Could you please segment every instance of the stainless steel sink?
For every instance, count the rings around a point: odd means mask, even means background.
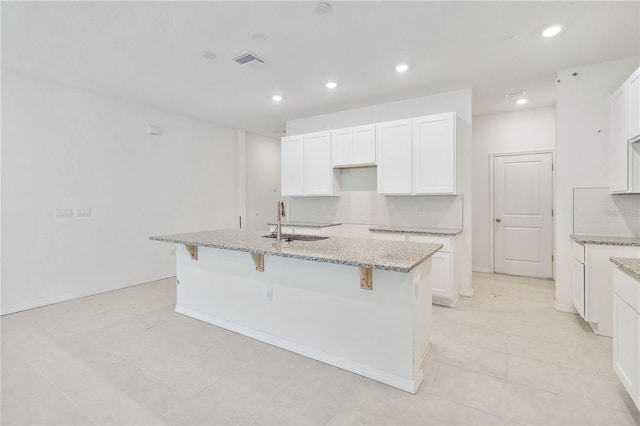
[[[306,235],[292,234],[282,234],[282,240],[287,242],[296,241],[317,241],[326,239],[329,237],[323,236]],[[263,235],[264,238],[271,238],[275,239],[277,235],[273,234]]]

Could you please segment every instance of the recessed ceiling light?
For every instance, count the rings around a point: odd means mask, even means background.
[[[527,103],[528,101],[528,99],[522,98],[523,99],[519,99],[515,102],[519,105],[523,105]]]
[[[273,101],[278,102],[282,101],[283,99],[283,97],[279,95],[275,95],[272,97]]]
[[[212,60],[215,59],[216,59],[217,55],[214,53],[209,51],[205,51],[202,56],[203,56],[203,58]]]
[[[263,41],[267,39],[267,34],[263,32],[254,32],[250,33],[250,38],[255,41]]]
[[[405,64],[398,64],[395,69],[396,71],[401,73],[407,71],[409,67]]]
[[[328,15],[332,13],[332,6],[328,3],[320,2],[322,3],[317,3],[314,8],[314,10],[317,15],[324,16]]]
[[[325,86],[330,89],[333,89],[337,87],[337,83],[333,81],[328,81]]]
[[[545,37],[552,37],[556,35],[561,32],[562,28],[561,26],[557,25],[553,26],[551,26],[545,29],[541,34]]]

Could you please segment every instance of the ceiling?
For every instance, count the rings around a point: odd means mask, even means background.
[[[527,90],[525,108],[555,105],[555,71],[640,54],[640,1],[512,2],[477,1],[469,2],[331,1],[332,13],[324,16],[314,13],[316,1],[141,2],[1,2],[2,67],[59,83],[277,138],[287,120],[457,89],[472,88],[474,115],[522,109],[504,94]],[[231,57],[248,50],[269,61],[264,67],[248,70],[233,62]],[[551,24],[561,24],[564,30],[555,38],[543,39],[540,32]],[[394,70],[395,64],[406,62],[411,68],[401,75]],[[252,40],[251,32],[266,32],[267,40]],[[329,80],[338,81],[338,88],[329,91],[324,85]],[[215,52],[216,59],[203,59],[204,51]],[[285,98],[276,104],[271,98],[276,92]]]

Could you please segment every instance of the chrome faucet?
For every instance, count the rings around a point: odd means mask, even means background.
[[[281,242],[282,238],[281,225],[282,225],[281,221],[282,217],[286,217],[284,203],[281,199],[278,203],[277,208],[277,214],[276,235],[276,240]]]

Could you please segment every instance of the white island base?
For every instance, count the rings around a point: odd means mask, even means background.
[[[431,287],[429,278],[432,260],[428,259],[407,273],[372,269],[372,290],[360,289],[360,267],[275,256],[264,256],[264,272],[257,271],[250,253],[207,247],[198,247],[198,259],[194,260],[180,244],[176,250],[178,286],[176,312],[180,313],[361,375],[412,393],[417,391],[423,379],[422,365],[428,349],[431,326]]]

